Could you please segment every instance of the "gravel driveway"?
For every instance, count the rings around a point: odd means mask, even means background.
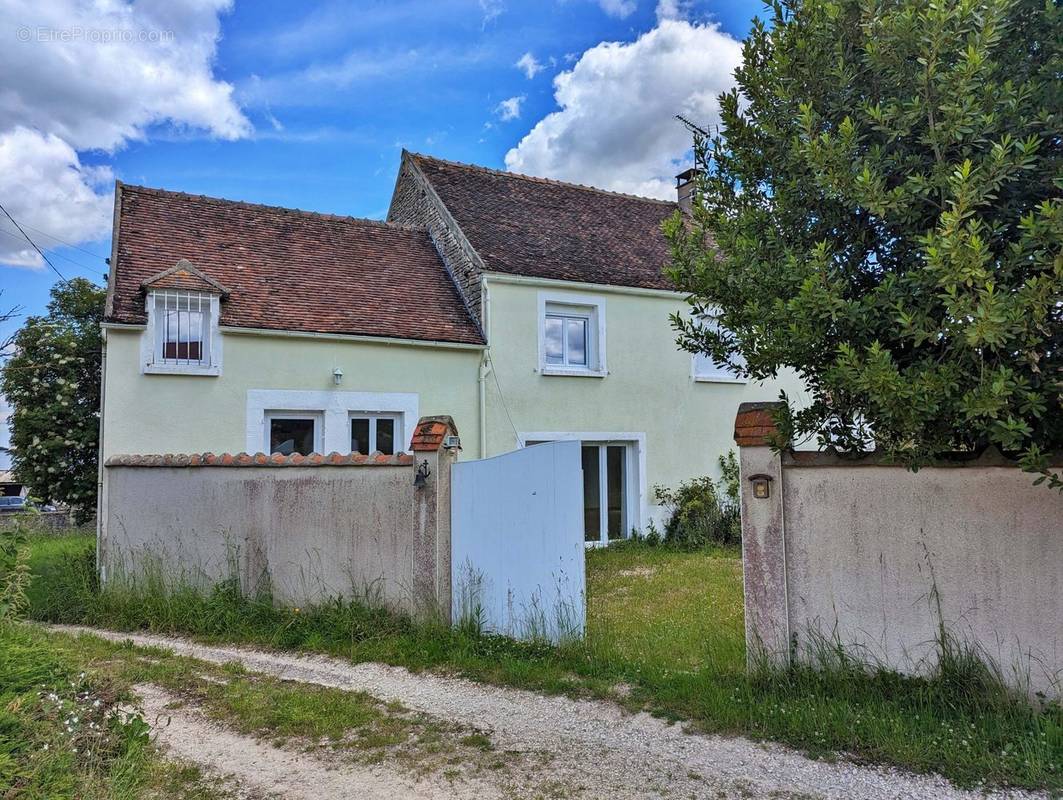
[[[354,664],[335,658],[206,645],[164,636],[110,632],[72,626],[55,626],[50,629],[73,634],[90,633],[114,641],[130,640],[138,645],[168,648],[177,654],[215,663],[239,662],[248,670],[298,682],[366,692],[385,702],[394,700],[413,710],[487,731],[499,750],[536,754],[540,767],[529,774],[503,774],[469,786],[438,780],[416,782],[380,769],[373,775],[334,776],[314,786],[314,800],[338,800],[345,797],[562,797],[628,799],[663,798],[809,798],[837,800],[898,800],[910,798],[957,800],[986,797],[1031,798],[1044,796],[1025,792],[987,794],[959,790],[940,777],[912,775],[889,769],[816,761],[779,745],[765,745],[742,738],[690,733],[644,713],[631,714],[610,702],[579,700],[493,686],[372,663]],[[281,774],[321,768],[264,743],[232,741],[246,738],[204,724],[194,737],[221,735],[245,763],[273,764]],[[206,765],[239,774],[235,755]],[[145,698],[145,705],[161,702],[158,696]],[[210,751],[217,742],[198,751]]]

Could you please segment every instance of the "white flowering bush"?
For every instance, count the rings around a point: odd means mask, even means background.
[[[29,317],[13,339],[13,352],[0,373],[0,388],[12,408],[10,423],[14,473],[28,486],[32,496],[44,503],[58,502],[71,506],[82,521],[92,515],[96,504],[102,337],[100,328],[106,292],[83,278],[54,286],[47,315]]]

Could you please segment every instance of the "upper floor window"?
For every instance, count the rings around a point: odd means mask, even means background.
[[[605,302],[602,298],[564,293],[541,292],[539,296],[539,330],[540,372],[549,375],[585,375],[599,377],[605,376]]]
[[[590,311],[573,308],[569,309],[562,307],[547,311],[545,320],[544,339],[546,364],[553,365],[588,367],[588,336],[591,319]]]
[[[739,353],[733,356],[730,364],[719,365],[715,363],[711,356],[703,353],[692,354],[692,370],[693,378],[696,382],[745,383],[746,379],[739,374],[738,369],[745,366],[745,360]],[[717,317],[707,316],[700,319],[704,328],[715,331],[721,329]]]
[[[218,335],[219,296],[207,293],[170,290],[158,290],[150,293],[148,299],[148,333],[150,344],[145,362],[145,372],[220,375],[220,339]]]

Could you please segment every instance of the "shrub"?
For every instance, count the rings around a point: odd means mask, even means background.
[[[738,506],[720,498],[716,483],[709,477],[698,477],[682,483],[674,490],[659,486],[654,488],[658,503],[670,508],[670,516],[665,526],[664,543],[684,549],[696,549],[710,544],[727,545],[739,544],[741,540],[741,527]]]
[[[670,510],[662,538],[653,524],[645,538],[651,544],[663,543],[683,549],[695,549],[709,545],[735,545],[741,542],[739,465],[734,450],[717,457],[723,479],[718,482],[707,476],[689,480],[672,489],[660,485],[653,487],[657,503]]]

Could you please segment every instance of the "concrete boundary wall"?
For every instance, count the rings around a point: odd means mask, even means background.
[[[740,448],[746,633],[750,654],[762,652],[779,662],[806,657],[819,637],[840,643],[865,660],[911,674],[924,673],[936,663],[941,629],[997,666],[1008,682],[1020,690],[1059,697],[1063,675],[1063,494],[1042,485],[998,454],[967,461],[947,461],[914,473],[872,455],[855,461],[826,453],[775,452],[768,444],[778,434],[772,422],[773,403],[743,403],[736,418],[735,439]]]
[[[269,588],[279,603],[305,606],[336,596],[365,599],[408,614],[450,616],[450,470],[458,451],[444,447],[446,437],[457,433],[450,417],[422,418],[414,434],[411,454],[281,456],[264,454],[140,455],[112,457],[105,462],[105,488],[98,557],[102,581],[142,580],[151,575],[204,588],[235,576],[246,594]],[[428,476],[417,480],[419,469]]]

